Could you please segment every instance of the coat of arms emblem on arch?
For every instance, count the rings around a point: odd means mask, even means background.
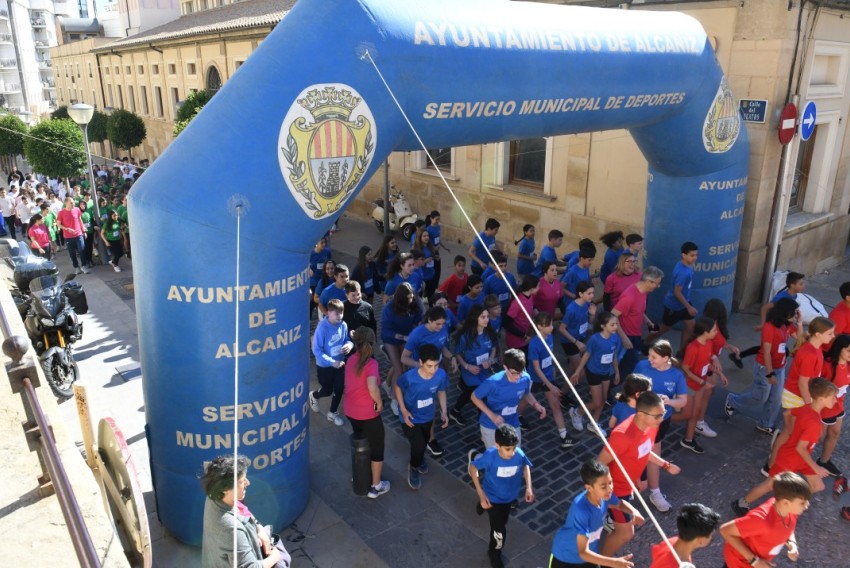
[[[285,182],[293,196],[307,215],[317,220],[330,216],[338,212],[361,182],[374,156],[377,135],[374,118],[368,106],[353,88],[340,84],[311,85],[303,90],[289,110],[280,129],[278,158]]]

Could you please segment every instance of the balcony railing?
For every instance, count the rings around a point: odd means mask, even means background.
[[[21,87],[20,84],[5,84],[0,81],[0,93],[7,94],[17,93],[21,91]]]
[[[39,69],[48,69],[52,67],[52,61],[48,60],[40,60],[38,63]]]
[[[3,59],[1,60],[0,61],[0,68],[13,68],[17,67],[17,61],[14,59]]]
[[[9,18],[9,14],[7,10],[0,10],[0,18],[4,19],[8,19]]]
[[[1,33],[0,34],[0,42],[6,42],[10,43],[14,40],[13,39],[11,34]]]
[[[43,18],[32,18],[31,21],[31,26],[34,28],[42,28],[46,27],[46,20]]]

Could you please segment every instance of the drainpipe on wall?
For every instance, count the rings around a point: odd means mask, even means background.
[[[790,181],[793,171],[793,158],[792,147],[796,147],[796,133],[794,138],[784,146],[779,187],[774,199],[772,224],[768,244],[768,252],[765,265],[764,282],[762,297],[762,303],[770,302],[773,274],[776,269],[779,251],[781,246],[783,233],[787,218],[791,192]],[[789,102],[797,106],[799,105],[799,94],[794,94]]]

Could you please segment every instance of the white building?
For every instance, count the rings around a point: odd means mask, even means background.
[[[49,48],[57,45],[57,17],[78,17],[91,13],[90,0],[0,0],[0,107],[23,117],[28,121],[55,108],[55,84]]]

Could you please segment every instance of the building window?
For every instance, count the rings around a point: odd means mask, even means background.
[[[109,66],[105,66],[104,69],[104,74],[106,75],[110,75],[110,68]]]
[[[136,106],[134,92],[134,86],[127,86],[127,94],[130,110],[135,113],[136,111]]]
[[[92,65],[89,61],[88,66],[88,74],[89,78],[93,78]]]
[[[107,90],[109,105],[110,108],[114,108],[114,101],[113,96],[112,85],[109,85]]]
[[[217,68],[213,65],[214,66],[210,66],[207,72],[206,83],[206,89],[210,95],[214,95],[221,87],[222,83],[220,75]]]
[[[76,65],[76,78],[80,78],[80,66],[78,62]]]
[[[154,94],[155,116],[159,118],[163,118],[163,105],[162,92],[161,88],[157,86],[158,87],[154,87]]]
[[[118,102],[118,108],[124,108],[123,93],[122,89],[120,85],[119,85],[115,88],[117,88]]]
[[[790,200],[789,201],[789,213],[802,211],[811,170],[813,153],[815,148],[818,129],[818,125],[816,125],[810,138],[806,141],[800,140],[794,172],[792,180]]]
[[[96,108],[98,107],[97,100],[96,92],[93,89],[92,93],[91,104]]]
[[[506,142],[496,145],[494,181],[494,185],[498,186],[503,189],[511,189],[527,192],[548,194],[550,190],[550,180],[551,162],[553,151],[553,138],[536,138]]]
[[[129,65],[125,65],[125,75],[130,76],[132,72],[131,70],[131,66]]]
[[[179,102],[180,102],[179,91],[178,87],[173,87],[170,89],[171,93],[171,99],[173,111],[173,114],[176,118]]]
[[[234,63],[234,68],[237,69],[241,67],[241,66],[244,62],[244,60],[235,60]]]
[[[142,65],[138,65],[137,67],[139,76],[140,75],[144,75],[145,71],[144,70],[144,66]]]
[[[157,64],[152,64],[151,69],[152,67],[152,74],[155,75],[159,75],[159,65]]]
[[[193,2],[190,0],[191,1],[182,2],[181,7],[181,11],[182,15],[186,15],[190,14],[194,12]]]
[[[140,98],[142,113],[144,115],[149,115],[149,111],[146,86],[140,86]]]
[[[172,63],[168,63],[168,74],[171,75],[176,75],[177,71],[176,70],[176,64]]]
[[[808,98],[843,97],[850,67],[850,48],[849,44],[829,41],[816,40],[814,52],[809,72],[809,86],[807,92]]]
[[[194,63],[187,63],[187,74],[190,75],[196,75],[196,64]]]
[[[117,76],[121,75],[120,74],[120,66],[115,66],[114,69],[114,74]]]
[[[414,162],[411,167],[425,173],[435,173],[438,169],[443,174],[449,176],[454,176],[454,149],[450,147],[443,148],[429,148],[428,153],[435,162],[430,161],[424,151],[416,151],[413,156]]]

